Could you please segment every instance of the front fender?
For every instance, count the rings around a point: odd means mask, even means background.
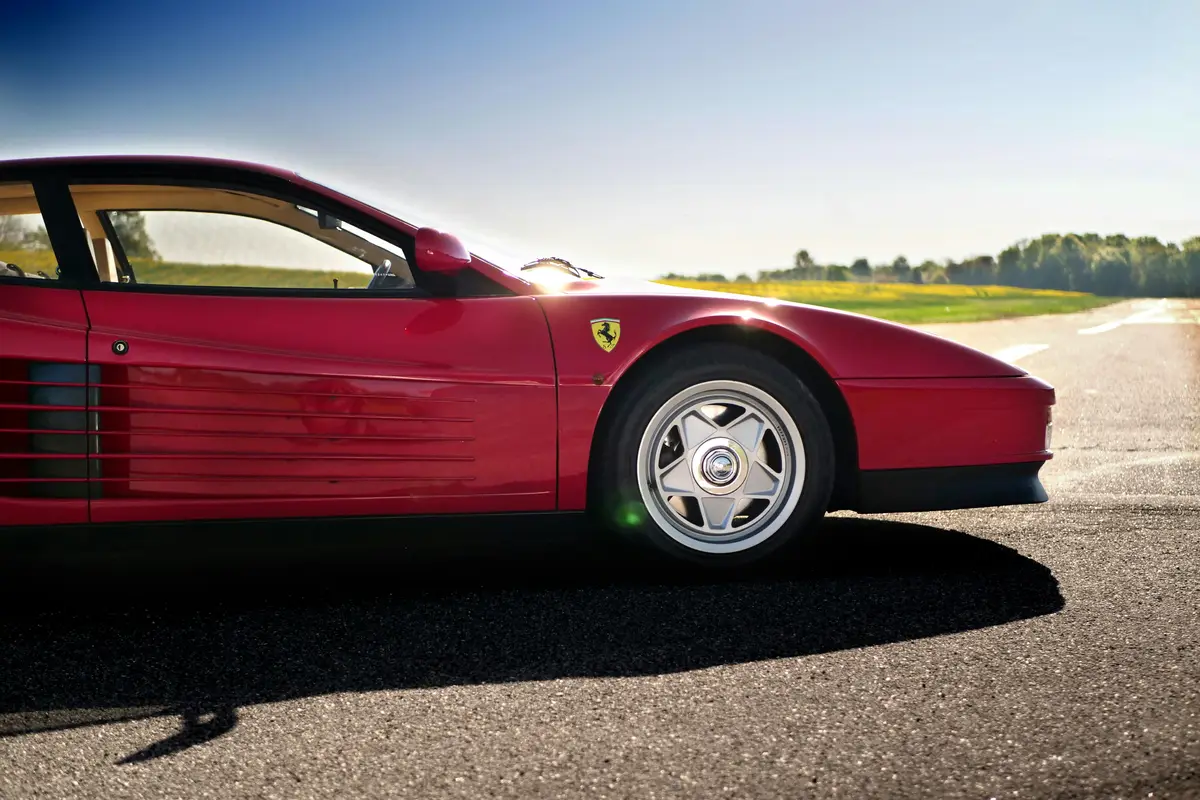
[[[613,387],[631,367],[655,348],[685,333],[712,326],[739,326],[773,334],[804,350],[834,381],[868,378],[908,379],[967,377],[1012,377],[1026,374],[1022,370],[960,344],[897,324],[842,311],[733,295],[713,294],[630,294],[598,292],[537,296],[546,316],[554,348],[559,390],[559,509],[572,511],[586,507],[588,465],[595,426]],[[601,346],[592,332],[592,320],[619,321],[619,335],[609,350]]]

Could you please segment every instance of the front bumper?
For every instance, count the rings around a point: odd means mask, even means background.
[[[874,470],[860,472],[856,499],[850,509],[862,513],[897,513],[1045,503],[1048,495],[1038,476],[1045,460],[977,466]]]

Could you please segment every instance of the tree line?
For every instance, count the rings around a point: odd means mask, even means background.
[[[981,255],[960,261],[948,260],[941,263],[928,260],[914,267],[901,255],[888,264],[871,265],[865,258],[849,264],[817,264],[806,249],[796,252],[793,267],[758,272],[759,282],[805,280],[864,281],[993,285],[1088,292],[1103,296],[1200,297],[1200,237],[1193,237],[1179,244],[1160,241],[1157,237],[1068,233],[1044,235],[1036,239],[1020,241],[995,256]],[[666,275],[668,279],[728,281],[722,274],[708,273],[698,276]],[[739,282],[754,281],[746,272],[733,279]]]

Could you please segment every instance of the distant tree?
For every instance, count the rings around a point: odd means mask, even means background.
[[[21,245],[22,249],[31,250],[50,249],[51,245],[49,239],[48,234],[44,226],[38,226],[35,230],[26,232],[22,240]]]
[[[1133,291],[1132,268],[1127,255],[1123,248],[1104,246],[1098,253],[1094,264],[1093,287],[1097,294],[1110,297],[1130,295]]]
[[[154,245],[153,241],[146,230],[145,218],[142,213],[134,211],[112,211],[109,215],[115,231],[127,256],[131,258],[138,258],[161,259]]]
[[[1020,286],[1023,275],[1021,267],[1021,250],[1019,246],[1014,245],[1001,252],[998,259],[996,280],[1002,285],[1015,286]]]
[[[1181,256],[1184,265],[1185,273],[1186,294],[1191,297],[1200,297],[1200,237],[1195,237],[1184,242]]]
[[[944,274],[944,270],[942,266],[931,260],[926,260],[919,266],[913,270],[914,282],[924,284],[935,282],[935,279]]]
[[[891,266],[892,272],[896,280],[902,282],[909,282],[911,279],[912,268],[907,259],[902,254],[894,260]]]
[[[741,273],[735,278],[735,282],[742,283],[750,283],[754,281],[747,273]]]
[[[944,273],[948,282],[970,285],[986,285],[994,282],[997,269],[995,261],[990,255],[972,257],[962,262],[947,261],[945,266]]]
[[[866,278],[871,276],[871,268],[869,262],[863,258],[859,258],[853,262],[850,267],[850,271],[856,278]]]
[[[826,274],[826,280],[833,281],[847,281],[851,280],[851,270],[845,266],[841,265],[830,265],[825,268]]]
[[[25,237],[29,233],[24,221],[20,216],[12,215],[0,215],[0,249],[16,249],[20,248]]]
[[[1067,288],[1073,291],[1091,292],[1093,279],[1092,267],[1088,257],[1089,242],[1083,238],[1068,234],[1060,239],[1058,250],[1065,274]],[[1100,239],[1096,236],[1096,243]]]

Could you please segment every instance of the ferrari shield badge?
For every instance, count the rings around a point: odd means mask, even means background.
[[[609,318],[591,320],[591,329],[596,343],[607,352],[611,352],[619,342],[621,326],[620,320]]]

